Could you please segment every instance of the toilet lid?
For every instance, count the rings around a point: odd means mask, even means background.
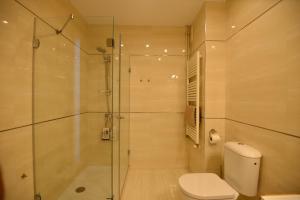
[[[179,179],[179,185],[185,194],[191,197],[198,199],[233,199],[237,196],[237,192],[232,188],[223,180],[216,175],[217,174],[209,173],[190,173],[188,174],[182,175]]]

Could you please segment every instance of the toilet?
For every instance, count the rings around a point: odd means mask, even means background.
[[[181,192],[181,200],[236,200],[240,194],[248,196],[256,196],[258,183],[261,153],[252,147],[248,145],[238,142],[226,142],[224,149],[224,180],[214,173],[190,173],[182,175],[179,179],[179,185]]]

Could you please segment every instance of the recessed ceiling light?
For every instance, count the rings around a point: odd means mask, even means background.
[[[187,51],[184,49],[181,51],[184,53]]]
[[[146,44],[145,47],[148,48],[151,46],[148,44]]]
[[[166,49],[164,49],[164,52],[167,53],[169,51]]]
[[[172,76],[171,74],[171,78],[174,79],[178,79],[178,75],[173,74]]]
[[[231,26],[232,30],[233,29],[237,27],[234,25]]]
[[[124,44],[119,45],[122,47],[124,47]]]
[[[211,48],[214,49],[217,47],[214,45],[212,45]]]
[[[161,57],[160,58],[159,56],[158,61],[161,61]]]
[[[5,20],[1,21],[5,24],[8,24],[8,21]]]

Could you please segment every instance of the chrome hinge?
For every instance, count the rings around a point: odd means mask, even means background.
[[[34,200],[42,200],[42,198],[40,194],[35,194],[34,196]]]
[[[40,43],[39,39],[33,39],[32,47],[36,49],[39,48],[40,44]]]

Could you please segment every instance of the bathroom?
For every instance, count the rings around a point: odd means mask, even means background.
[[[0,200],[206,200],[210,199],[267,200],[300,200],[300,12],[300,0],[85,0],[0,0]],[[234,182],[230,177],[238,177]]]

